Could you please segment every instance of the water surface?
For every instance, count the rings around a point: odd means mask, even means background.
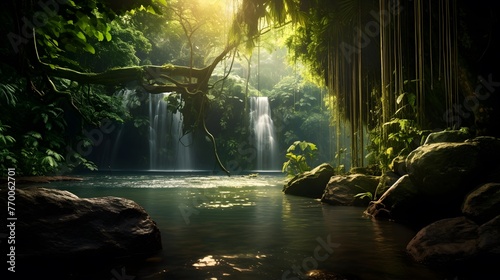
[[[119,196],[131,199],[143,206],[159,226],[162,234],[163,250],[148,261],[124,265],[123,271],[135,279],[298,279],[309,269],[322,269],[349,276],[353,279],[445,279],[434,272],[410,261],[404,252],[404,248],[415,232],[399,224],[382,221],[373,221],[362,216],[363,208],[329,206],[312,199],[282,194],[284,176],[260,175],[255,177],[243,176],[223,176],[148,174],[121,175],[98,175],[86,176],[83,182],[59,182],[48,185],[53,188],[67,190],[81,197]],[[111,272],[102,278],[111,279],[118,277]]]

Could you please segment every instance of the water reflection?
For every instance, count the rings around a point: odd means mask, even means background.
[[[50,187],[68,190],[82,197],[107,196],[119,196],[132,199],[144,207],[159,226],[162,234],[163,249],[154,260],[135,265],[130,271],[135,271],[138,279],[154,279],[147,276],[155,275],[162,279],[281,279],[284,272],[290,271],[289,280],[296,276],[291,267],[307,265],[307,270],[302,269],[303,273],[312,269],[324,270],[346,275],[352,275],[359,279],[440,279],[432,271],[408,261],[403,253],[406,242],[413,236],[413,232],[398,224],[387,222],[374,222],[362,216],[363,209],[351,207],[333,207],[312,199],[285,195],[281,192],[284,178],[276,176],[238,177],[206,176],[141,176],[93,176],[82,182],[63,182],[51,184]],[[318,246],[318,239],[338,245],[325,258],[325,251],[320,251],[320,259],[315,259],[315,250]]]
[[[219,264],[219,261],[215,260],[212,255],[208,255],[201,259],[200,259],[191,266],[193,266],[198,268],[199,267],[215,266]]]

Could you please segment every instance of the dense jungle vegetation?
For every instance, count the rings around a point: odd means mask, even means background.
[[[0,44],[0,102],[2,110],[0,121],[0,165],[4,170],[11,167],[26,175],[61,174],[77,168],[97,169],[92,153],[118,125],[128,125],[137,129],[137,142],[146,141],[149,122],[145,109],[151,95],[173,91],[179,98],[170,103],[169,109],[183,112],[183,130],[199,136],[196,141],[217,143],[218,155],[204,150],[201,154],[224,169],[227,162],[236,160],[242,169],[251,168],[244,152],[248,143],[248,96],[269,96],[283,158],[289,145],[299,140],[315,143],[320,151],[316,162],[330,162],[338,168],[374,164],[384,170],[395,156],[404,155],[420,144],[425,135],[433,130],[467,127],[475,134],[500,136],[498,84],[498,4],[462,1],[326,0],[227,0],[223,1],[155,0],[122,1],[112,0],[75,1],[71,0],[21,1],[7,0],[0,14],[4,39]],[[139,166],[147,161],[148,154],[139,149],[130,152],[130,160]],[[126,89],[135,93],[125,99],[121,93]]]

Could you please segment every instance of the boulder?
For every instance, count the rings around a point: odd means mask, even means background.
[[[494,258],[499,259],[500,257],[500,214],[486,223],[480,226],[478,231],[479,233],[479,240],[478,245],[480,250],[490,259]]]
[[[365,167],[352,167],[349,171],[348,173],[351,174],[360,174],[378,176],[382,175],[380,168],[376,165],[369,165]]]
[[[314,198],[321,198],[327,184],[330,179],[334,174],[334,169],[330,164],[324,163],[309,171],[305,172],[301,174],[295,176],[284,186],[283,191],[286,194],[309,197]]]
[[[401,177],[376,201],[370,203],[364,213],[369,216],[378,219],[388,219],[405,224],[417,230],[433,222],[446,218],[457,216],[461,214],[459,207],[450,208],[446,201],[442,201],[431,199],[427,196],[421,194],[414,184],[409,175],[406,175]]]
[[[373,194],[378,186],[380,177],[376,176],[359,174],[351,174],[349,175],[339,175],[331,177],[324,191],[321,201],[330,204],[334,205],[357,206],[365,206],[369,203],[369,198],[361,199],[355,197],[356,194],[361,193],[369,192]]]
[[[496,166],[495,166],[489,174],[483,177],[484,178],[483,182],[500,182],[500,165]]]
[[[437,221],[425,227],[418,232],[408,244],[406,249],[409,254],[415,261],[435,266],[462,263],[471,260],[477,259],[479,251],[478,246],[478,225],[472,221],[462,216],[463,217],[450,218]]]
[[[415,199],[419,195],[416,188],[408,175],[404,175],[397,180],[380,198],[379,201],[387,206],[390,206],[390,209],[394,210],[401,206],[401,205],[409,202]]]
[[[480,275],[490,275],[497,270],[497,267],[500,260],[500,214],[494,218],[480,226],[466,217],[462,216],[440,220],[431,224],[420,230],[408,244],[406,248],[407,252],[414,260],[431,266],[442,267],[444,266],[457,268],[464,265],[477,268],[474,278]]]
[[[376,196],[373,198],[375,199],[379,198],[383,194],[395,183],[402,177],[391,171],[387,171],[379,177],[379,187],[378,187]]]
[[[470,193],[466,198],[464,203],[462,207],[462,212],[469,218],[480,224],[484,223],[490,220],[500,213],[500,183],[489,183],[484,185],[483,185]]]
[[[156,224],[141,206],[131,200],[117,197],[81,198],[67,191],[52,189],[31,187],[23,189],[17,189],[15,198],[16,208],[16,256],[20,263],[34,263],[39,264],[43,267],[49,267],[42,264],[45,260],[57,265],[58,269],[81,263],[88,265],[97,266],[119,260],[141,258],[158,251],[162,248],[160,232]],[[6,193],[0,193],[0,204],[3,209],[7,209]]]
[[[480,146],[476,143],[471,142],[467,143],[438,143],[421,146],[410,153],[407,158],[406,163],[407,171],[415,185],[422,194],[441,200],[444,199],[450,200],[454,198],[462,198],[470,189],[471,184],[476,178],[477,173],[480,169],[480,163],[479,159],[480,151]]]
[[[500,161],[498,157],[500,156],[500,139],[498,138],[487,136],[481,136],[473,139],[469,139],[464,143],[469,143],[477,145],[479,148],[479,152],[478,159],[480,166],[478,172],[478,177],[482,180],[477,183],[500,182]]]
[[[406,157],[402,156],[399,156],[394,158],[389,166],[390,170],[394,173],[400,176],[406,175],[407,174],[406,165]]]
[[[445,130],[447,131],[442,131],[430,133],[427,137],[425,142],[424,145],[437,143],[441,143],[448,142],[448,143],[453,142],[459,143],[464,141],[473,137],[471,133],[467,130]]]
[[[391,219],[399,222],[412,221],[416,218],[420,217],[422,213],[418,206],[421,202],[420,197],[414,185],[408,175],[406,175],[398,179],[377,201],[370,204],[365,212],[366,214],[375,218]]]

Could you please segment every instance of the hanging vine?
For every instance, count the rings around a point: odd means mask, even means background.
[[[307,17],[292,17],[292,22],[299,23],[294,35],[287,43],[294,57],[305,62],[313,74],[322,77],[330,95],[329,106],[331,110],[333,131],[331,137],[336,151],[337,165],[342,165],[341,153],[349,157],[351,166],[364,166],[367,143],[365,139],[366,129],[372,129],[371,137],[376,137],[376,153],[385,157],[386,163],[391,158],[409,150],[414,145],[420,143],[421,131],[436,125],[438,112],[453,110],[459,101],[457,35],[458,25],[457,2],[448,0],[403,2],[391,0],[366,1],[354,0],[329,1],[321,0],[311,3],[275,0],[273,8],[276,13],[278,7],[286,7],[288,11],[295,9],[294,15],[302,13]],[[255,12],[265,12],[259,4],[265,5],[266,0],[255,1]],[[456,119],[447,118],[448,127],[457,126]],[[300,3],[296,7],[291,3]]]

